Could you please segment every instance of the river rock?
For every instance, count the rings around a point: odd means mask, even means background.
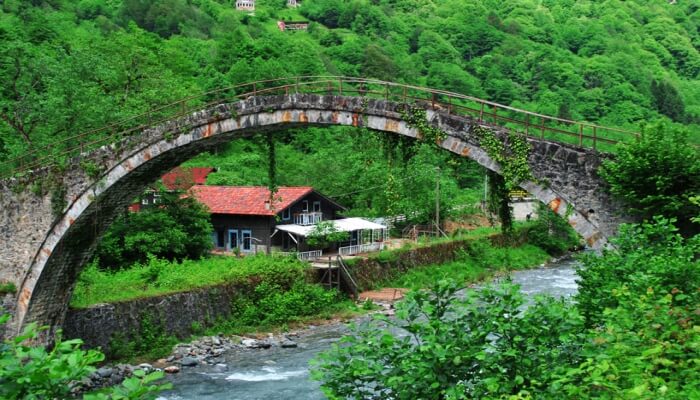
[[[111,368],[107,367],[101,367],[103,368],[99,368],[96,372],[99,377],[103,378],[107,378],[111,376],[114,372],[115,371]]]
[[[153,370],[153,366],[151,364],[145,363],[143,363],[138,365],[138,368],[143,370],[147,372]]]
[[[219,337],[215,336],[214,335],[211,339],[212,344],[215,346],[219,346],[221,345],[221,341]]]
[[[229,368],[228,367],[226,364],[222,364],[221,363],[214,365],[214,370],[217,372],[227,372]]]
[[[298,347],[297,343],[288,339],[284,340],[283,340],[280,345],[283,348],[294,348]]]
[[[163,369],[163,371],[167,373],[172,374],[180,372],[180,368],[178,366],[172,365],[174,366],[169,366]]]
[[[247,348],[264,348],[265,342],[259,340],[247,338],[248,339],[244,339],[241,341],[241,345]],[[269,342],[267,348],[269,348],[270,347]]]
[[[185,366],[195,366],[199,364],[199,360],[197,358],[191,357],[183,357],[180,361],[180,365]]]

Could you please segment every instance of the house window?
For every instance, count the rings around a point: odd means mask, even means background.
[[[291,217],[291,208],[288,208],[283,211],[282,218],[284,220],[289,220]]]
[[[302,200],[302,211],[304,212],[308,212],[309,210],[309,202],[308,200],[304,200],[303,202]]]
[[[149,202],[148,198],[142,198],[141,203],[143,205],[148,205],[149,203]]]
[[[252,247],[252,235],[250,230],[242,230],[241,233],[242,238],[241,241],[241,247],[242,251],[251,251]]]
[[[313,212],[321,212],[321,202],[319,201],[314,201],[313,204]]]
[[[153,194],[153,204],[156,204],[160,203],[160,197],[162,197],[158,194]]]

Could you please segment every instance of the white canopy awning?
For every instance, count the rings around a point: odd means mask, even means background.
[[[380,230],[387,229],[387,227],[361,218],[346,218],[344,219],[332,220],[336,229],[339,231],[347,232],[361,230]],[[305,237],[314,229],[314,225],[306,225],[288,224],[286,225],[277,225],[276,229],[294,234],[295,235]]]

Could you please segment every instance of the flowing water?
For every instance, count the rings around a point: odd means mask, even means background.
[[[325,399],[316,382],[309,380],[308,361],[321,351],[326,349],[348,331],[346,325],[329,325],[307,329],[300,337],[295,339],[300,347],[291,349],[282,349],[278,347],[267,349],[234,351],[223,355],[220,360],[227,367],[206,365],[191,368],[183,367],[182,372],[167,378],[174,384],[174,390],[164,394],[160,399],[175,400],[185,399],[202,400],[220,400],[287,399],[302,400]],[[565,260],[547,267],[516,272],[512,274],[513,281],[521,285],[521,289],[524,294],[531,297],[537,294],[549,294],[553,296],[570,296],[577,290],[575,269],[575,261]]]

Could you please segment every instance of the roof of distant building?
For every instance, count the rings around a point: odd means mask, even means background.
[[[204,185],[206,182],[207,176],[215,169],[210,167],[195,167],[187,168],[177,167],[166,174],[162,176],[162,184],[169,190],[187,190],[196,185]]]
[[[257,186],[195,186],[190,189],[190,193],[200,202],[208,207],[211,213],[221,214],[273,216],[295,203],[308,194],[315,190],[311,187],[279,187],[271,207],[267,204],[270,198],[270,192],[267,187]]]

